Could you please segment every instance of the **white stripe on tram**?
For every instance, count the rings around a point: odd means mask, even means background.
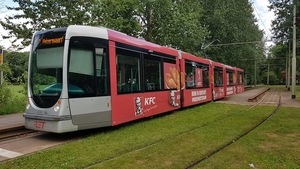
[[[0,148],[0,156],[3,156],[9,158],[13,158],[23,155],[23,154],[11,151]]]

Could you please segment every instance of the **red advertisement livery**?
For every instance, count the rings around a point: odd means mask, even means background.
[[[28,72],[28,100],[24,114],[25,120],[25,127],[29,129],[60,133],[117,125],[131,121],[196,105],[220,99],[244,91],[243,78],[243,70],[189,54],[185,52],[151,43],[107,28],[74,25],[63,28],[58,28],[36,32],[32,38]]]

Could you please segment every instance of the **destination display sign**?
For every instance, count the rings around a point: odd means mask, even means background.
[[[64,37],[62,36],[63,37],[51,38],[45,38],[39,39],[39,43],[43,45],[47,45],[62,44],[64,41]]]

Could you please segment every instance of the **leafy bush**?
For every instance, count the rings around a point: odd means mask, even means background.
[[[3,107],[8,104],[9,99],[12,95],[11,91],[7,85],[6,84],[2,84],[1,86],[0,84],[0,106]]]
[[[17,92],[11,89],[11,87],[15,88],[14,86],[8,85],[4,83],[3,85],[0,85],[0,115],[7,114],[18,113],[24,111],[24,109],[26,105],[26,96],[22,93],[18,91]]]

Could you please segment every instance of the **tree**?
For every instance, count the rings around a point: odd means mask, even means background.
[[[158,1],[152,0],[120,0],[116,1],[108,0],[94,0],[90,1],[78,0],[63,1],[51,0],[45,1],[13,0],[19,4],[19,7],[8,7],[8,9],[19,11],[18,15],[5,17],[5,21],[0,21],[0,24],[6,29],[10,31],[10,36],[5,38],[16,37],[16,40],[21,38],[24,46],[28,45],[34,32],[38,30],[54,27],[61,27],[74,24],[100,26],[104,26],[127,34],[134,37],[143,38],[148,41],[162,45],[171,47],[200,56],[205,57],[201,51],[201,42],[206,40],[215,39],[219,39],[221,43],[211,45],[207,50],[207,54],[210,59],[245,69],[249,76],[250,80],[254,79],[254,67],[256,60],[265,57],[264,50],[263,32],[258,28],[251,4],[248,0],[230,0],[226,1],[218,0],[202,0],[198,1],[190,0],[162,0]],[[16,23],[12,20],[22,18],[26,20],[24,23]],[[241,61],[246,59],[250,61]]]
[[[294,18],[293,9],[295,3],[297,8],[296,13],[297,18],[299,18],[300,14],[300,0],[279,0],[273,1],[269,0],[270,4],[269,9],[273,11],[274,12],[276,17],[272,22],[272,32],[275,36],[273,38],[276,44],[272,50],[274,57],[282,57],[286,56],[288,51],[292,51],[293,28],[293,16]],[[296,52],[297,50],[296,56],[299,61],[300,47],[298,43],[296,46]],[[297,38],[299,39],[300,29],[299,25],[296,29]],[[279,59],[273,62],[276,64],[283,64],[283,59],[279,60]],[[297,65],[296,67],[299,68],[300,64],[297,60]],[[285,68],[281,68],[281,70],[283,69]],[[277,74],[279,70],[277,70]]]
[[[13,83],[24,83],[26,77],[24,77],[24,75],[27,71],[28,63],[28,59],[29,53],[27,52],[24,53],[16,52],[5,53],[5,61],[11,71],[11,73],[5,73],[5,76],[8,82]]]
[[[198,1],[188,0],[162,0],[158,1],[150,0],[120,0],[116,1],[106,0],[97,0],[87,1],[81,0],[61,1],[53,0],[43,1],[13,0],[19,4],[19,7],[8,7],[9,10],[19,11],[18,15],[5,17],[5,21],[0,21],[0,24],[6,29],[10,31],[10,35],[4,38],[16,37],[15,44],[18,39],[23,39],[22,43],[24,47],[29,44],[33,32],[43,29],[48,29],[52,27],[63,27],[72,24],[104,26],[127,34],[136,37],[143,38],[151,42],[176,48],[193,53],[198,53],[200,44],[199,39],[203,39],[204,36],[208,36],[208,30],[202,27],[200,19],[203,13],[203,9]],[[12,20],[23,18],[27,21],[23,23],[16,23]]]
[[[300,26],[298,26],[300,22],[299,15],[300,17],[300,0],[278,0],[276,1],[268,1],[272,4],[269,7],[270,11],[271,9],[275,14],[276,18],[272,21],[272,33],[274,34],[273,39],[276,43],[283,43],[287,46],[289,46],[289,43],[292,44],[293,34],[293,16],[294,18],[293,11],[294,3],[295,3],[297,7],[296,14],[296,27],[297,25],[296,31],[297,37],[295,38],[299,38],[300,31]],[[296,49],[297,47],[297,52],[296,56],[300,54],[299,47],[300,49],[300,47],[297,43]],[[292,45],[290,45],[291,49]]]
[[[264,72],[261,77],[261,80],[263,84],[268,84],[267,82],[269,82],[269,86],[270,85],[278,85],[280,81],[276,75],[276,73],[272,71],[268,71],[270,72]],[[269,77],[269,81],[268,80]]]
[[[12,0],[17,3],[18,3],[19,7],[9,7],[8,5],[6,9],[16,11],[17,14],[13,16],[6,16],[4,21],[0,21],[0,23],[5,29],[9,31],[9,35],[2,38],[14,38],[16,39],[12,42],[15,47],[22,48],[29,45],[32,35],[36,31],[44,29],[48,29],[52,27],[62,27],[66,26],[70,24],[88,24],[93,21],[89,12],[93,6],[92,1],[77,0],[63,1],[52,0],[42,1],[38,0],[38,1],[33,2],[29,0]],[[14,22],[19,19],[26,20],[22,22]],[[21,40],[22,45],[18,45],[17,40]]]
[[[254,84],[255,72],[256,72],[255,67],[265,56],[264,42],[262,30],[259,29],[256,18],[253,14],[253,10],[251,4],[248,0],[242,0],[238,1],[232,0],[225,1],[219,0],[202,0],[201,2],[205,9],[205,13],[202,18],[202,22],[203,26],[207,28],[210,32],[210,37],[207,37],[206,40],[218,39],[220,42],[213,44],[207,48],[207,55],[210,59],[234,66],[239,67],[244,69],[247,75],[247,81]]]
[[[275,17],[276,17],[272,22],[272,32],[274,35],[273,39],[275,40],[275,43],[285,42],[292,39],[293,31],[293,4],[295,3],[297,6],[298,11],[297,9],[296,15],[299,16],[300,14],[300,9],[299,11],[300,5],[300,1],[298,0],[280,0],[272,1],[274,0],[269,0],[270,4],[269,9],[273,11],[275,13]]]
[[[139,16],[143,30],[141,36],[147,40],[161,45],[168,46],[188,52],[192,53],[199,56],[200,40],[209,34],[208,30],[201,25],[201,18],[204,11],[199,1],[190,0],[180,1],[182,0],[177,1],[165,0],[158,1],[140,0],[140,6],[137,12],[137,16]]]

